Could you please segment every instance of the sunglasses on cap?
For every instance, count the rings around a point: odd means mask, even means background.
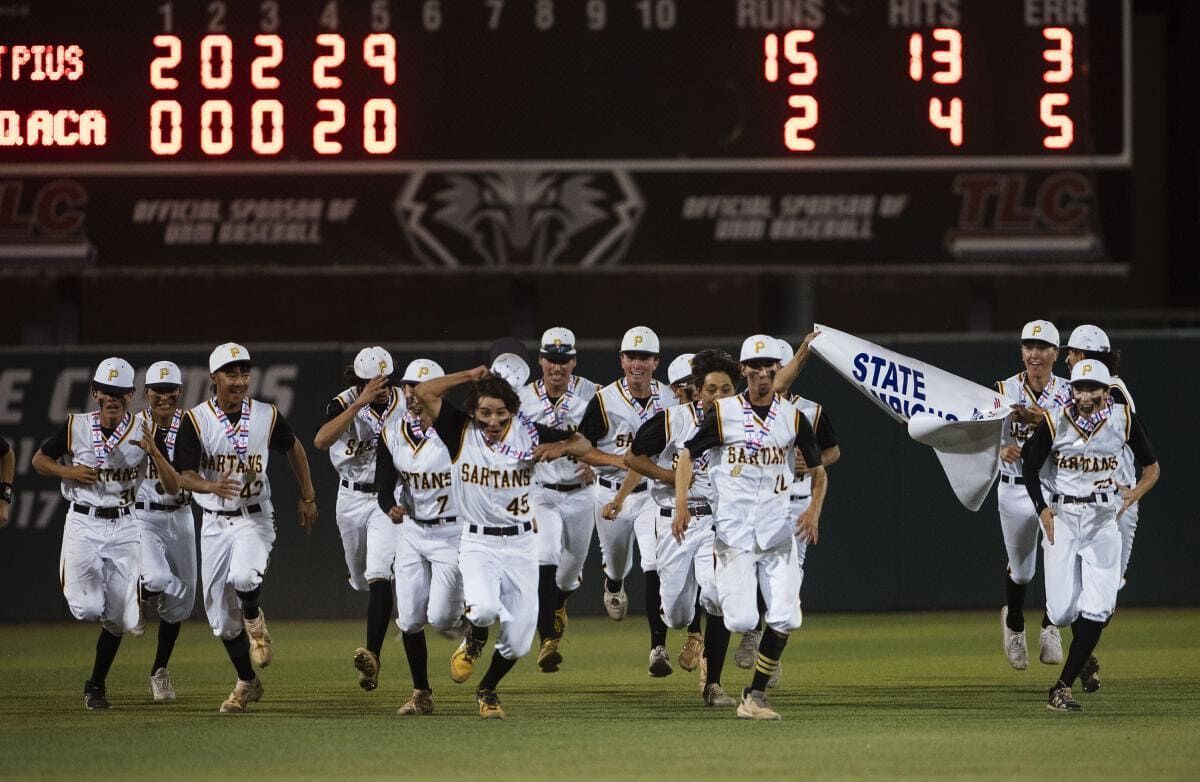
[[[576,356],[559,353],[548,353],[543,350],[541,357],[553,364],[566,364],[573,360]]]

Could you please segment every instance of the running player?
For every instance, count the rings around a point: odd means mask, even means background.
[[[342,540],[349,584],[357,592],[368,592],[366,646],[355,649],[353,663],[358,672],[359,686],[369,693],[378,687],[381,654],[393,608],[393,567],[397,538],[396,524],[378,507],[375,450],[381,432],[391,418],[404,416],[404,395],[390,385],[394,365],[391,353],[379,346],[361,348],[345,375],[351,385],[332,399],[326,407],[326,422],[313,438],[316,449],[329,451],[330,459],[339,476],[339,490],[336,508],[336,518]]]
[[[157,445],[143,417],[129,412],[134,386],[134,369],[124,359],[113,357],[100,362],[93,377],[91,393],[99,408],[89,413],[68,415],[64,428],[44,442],[32,459],[32,467],[41,475],[60,479],[68,507],[60,561],[60,579],[71,613],[79,620],[101,622],[91,678],[84,684],[84,705],[87,710],[110,709],[106,695],[106,679],[124,634],[137,624],[140,614],[137,592],[141,556],[138,525],[131,523],[131,512],[148,461],[153,461],[166,494],[175,494],[180,490],[179,476]]]

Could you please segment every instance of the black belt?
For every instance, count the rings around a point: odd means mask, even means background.
[[[1020,476],[1013,476],[1001,473],[1000,478],[1001,482],[1016,485],[1024,485],[1025,483],[1024,478]]]
[[[699,516],[712,515],[712,508],[706,503],[694,505],[688,505],[688,511],[691,516]],[[674,509],[666,508],[660,508],[660,516],[666,518],[672,518],[674,515]]]
[[[474,534],[482,534],[492,536],[514,536],[532,529],[532,522],[525,522],[519,525],[499,527],[495,526],[479,526],[474,524],[468,525],[468,531]]]
[[[602,477],[596,479],[600,485],[610,489],[619,489],[621,484]],[[638,493],[644,491],[648,488],[649,484],[645,482],[643,482],[633,489],[631,493]]]
[[[412,518],[411,520],[418,524],[430,526],[437,526],[452,523],[457,521],[457,516],[447,516],[427,520],[423,519]]]
[[[79,503],[71,502],[71,509],[75,512],[96,517],[96,518],[113,519],[130,514],[130,509],[128,505],[116,507],[94,507]]]
[[[342,487],[350,488],[356,491],[367,493],[378,493],[378,488],[376,483],[354,483],[342,478],[340,481]]]
[[[260,503],[247,506],[241,510],[222,510],[210,511],[217,515],[228,518],[260,513],[263,509]]]
[[[789,497],[790,501],[794,502],[804,500],[810,499],[812,495],[790,495]]]
[[[570,492],[582,488],[584,484],[580,483],[572,484],[552,484],[544,483],[538,485],[542,488],[560,492]]]
[[[1095,493],[1093,494],[1079,497],[1055,494],[1052,495],[1051,502],[1061,504],[1091,504],[1095,502],[1107,503],[1109,495],[1106,493]]]
[[[153,502],[149,503],[139,501],[135,503],[135,508],[139,510],[164,511],[175,511],[185,506],[179,505],[167,505]]]

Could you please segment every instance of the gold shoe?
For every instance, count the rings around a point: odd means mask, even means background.
[[[245,682],[239,679],[229,697],[224,701],[219,709],[220,713],[245,713],[249,703],[260,701],[265,691],[260,680],[257,676],[252,682]]]
[[[370,692],[377,688],[380,664],[377,656],[368,649],[360,647],[355,650],[353,662],[359,673],[359,686],[366,691]]]
[[[565,631],[569,623],[566,605],[558,609],[554,613],[554,622],[553,626],[554,632],[557,637],[561,638]]]
[[[506,715],[500,704],[499,698],[494,690],[481,690],[476,690],[476,697],[479,708],[479,714],[482,719],[504,719]]]
[[[544,673],[557,672],[562,662],[562,656],[559,650],[560,638],[547,638],[542,643],[537,659],[537,664]]]
[[[265,613],[260,611],[259,616],[253,620],[244,620],[244,625],[251,642],[250,654],[253,662],[260,668],[266,668],[273,659],[272,640],[265,623]]]
[[[425,715],[432,714],[434,710],[431,690],[424,690],[414,689],[411,698],[406,702],[397,710],[397,714],[406,716],[415,715]]]
[[[694,671],[699,665],[704,653],[704,641],[702,633],[689,633],[678,655],[677,660],[682,669],[689,672]]]
[[[468,631],[468,635],[464,638],[452,655],[450,662],[450,671],[452,680],[456,683],[464,683],[471,675],[475,664],[482,652],[483,642],[473,638]]]

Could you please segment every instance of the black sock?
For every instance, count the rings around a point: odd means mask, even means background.
[[[1052,623],[1048,615],[1045,611],[1043,614],[1041,625],[1042,629],[1051,626]]]
[[[605,576],[605,587],[607,592],[612,593],[616,593],[621,590],[623,583],[623,579],[613,579]]]
[[[1085,663],[1096,647],[1105,623],[1095,622],[1081,617],[1072,624],[1073,636],[1060,677],[1060,682],[1070,688],[1079,675]]]
[[[428,652],[425,634],[423,629],[410,634],[405,633],[401,635],[405,653],[409,664],[414,689],[423,690],[431,690],[428,677]]]
[[[701,606],[698,594],[694,609],[694,617],[688,628],[688,633],[697,633],[701,632],[701,623],[702,619],[705,614],[704,610]]]
[[[385,580],[377,580],[369,583],[369,595],[368,600],[366,642],[367,648],[379,658],[386,638],[389,623],[391,619],[394,599],[393,585],[391,581]]]
[[[94,665],[90,681],[94,684],[104,686],[107,675],[114,661],[122,640],[122,636],[110,633],[107,629],[101,628],[97,641]]]
[[[250,657],[250,648],[249,637],[244,629],[234,639],[222,639],[228,655],[236,670],[239,679],[248,682],[253,681],[256,677]]]
[[[707,683],[720,683],[724,664],[731,636],[723,621],[723,617],[707,614],[707,618],[705,630],[705,652],[704,656],[707,668]]]
[[[1009,630],[1019,633],[1025,629],[1025,621],[1023,613],[1023,608],[1027,584],[1016,584],[1010,576],[1006,574],[1006,602],[1008,609],[1006,622]]]
[[[767,607],[765,599],[760,587],[756,591],[757,606],[759,619],[754,629],[762,631],[763,627],[762,617],[766,614]]]
[[[650,631],[650,648],[665,646],[668,629],[662,617],[661,606],[661,593],[659,573],[655,570],[647,570],[645,574],[645,608]]]
[[[540,565],[539,571],[538,596],[539,600],[537,628],[540,640],[557,637],[554,628],[554,612],[558,602],[558,590],[555,581],[557,567],[553,565]]]
[[[481,627],[475,625],[468,622],[468,634],[470,638],[477,641],[481,644],[483,644],[487,642],[489,634],[489,628],[485,626]]]
[[[241,603],[244,619],[251,620],[257,619],[260,615],[259,602],[261,591],[261,586],[247,592],[236,591]]]
[[[556,610],[560,610],[564,608],[569,598],[575,590],[567,591],[562,590],[556,587]]]
[[[509,660],[501,655],[498,650],[494,652],[493,657],[488,669],[478,685],[478,689],[483,690],[495,690],[501,679],[516,665],[516,660]]]
[[[172,653],[181,628],[181,623],[171,623],[160,619],[157,640],[156,656],[151,671],[151,676],[160,668],[167,668]]]
[[[769,627],[764,629],[759,646],[758,654],[751,686],[752,690],[765,691],[770,677],[778,668],[781,656],[788,639],[787,635],[778,633]]]

